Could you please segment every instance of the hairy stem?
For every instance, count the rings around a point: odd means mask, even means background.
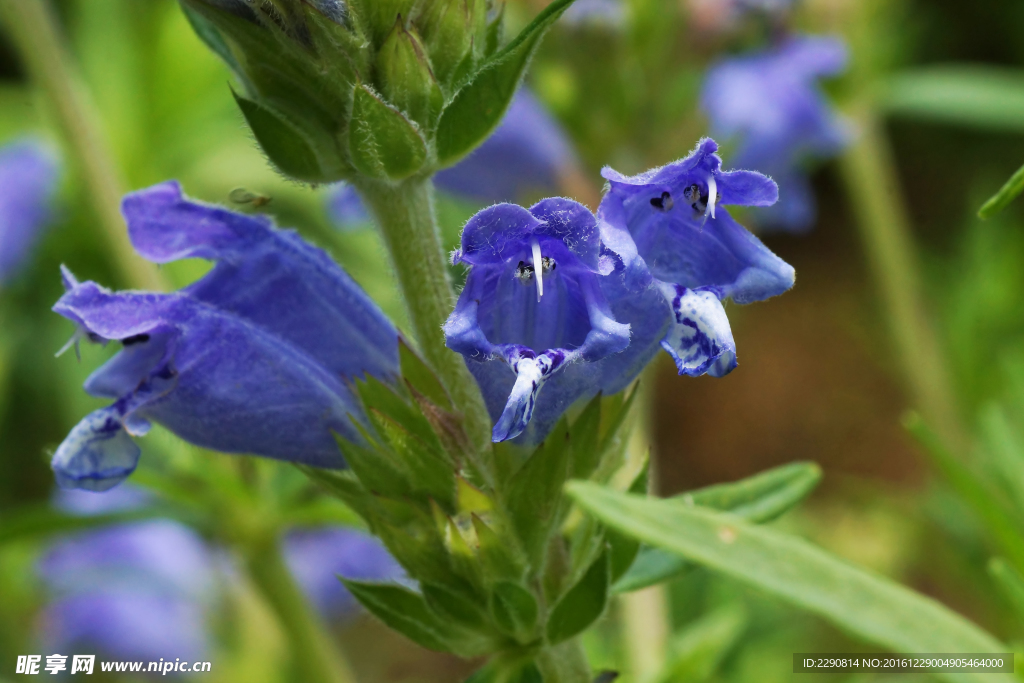
[[[114,263],[129,286],[143,289],[164,290],[166,286],[156,267],[139,257],[132,248],[120,210],[123,185],[108,147],[104,142],[98,115],[66,49],[57,21],[47,0],[3,0],[0,9],[27,70],[33,80],[45,93],[52,104],[56,120],[62,130],[68,148],[76,158],[102,228],[111,249]]]
[[[485,453],[490,447],[490,420],[479,389],[460,356],[445,346],[442,326],[454,307],[454,296],[448,272],[448,262],[441,243],[433,206],[433,188],[430,179],[414,178],[395,186],[369,181],[360,182],[357,187],[373,212],[385,240],[409,314],[414,334],[425,359],[438,374],[464,418],[467,431],[478,453]]]
[[[915,253],[908,213],[901,196],[894,161],[877,116],[870,107],[862,105],[853,112],[858,136],[840,160],[842,176],[876,284],[882,297],[886,316],[912,400],[931,423],[956,445],[964,445],[966,438],[941,346],[926,306],[920,269]]]
[[[322,622],[296,584],[285,563],[278,544],[275,539],[256,544],[248,550],[247,563],[249,575],[273,611],[286,635],[297,680],[307,681],[311,683],[354,683],[355,679],[346,662],[331,639]]]

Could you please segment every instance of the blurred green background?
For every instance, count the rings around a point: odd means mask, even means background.
[[[819,223],[807,236],[768,235],[764,241],[798,271],[797,287],[771,303],[728,309],[742,365],[726,379],[677,377],[667,356],[657,365],[651,415],[659,490],[664,494],[742,477],[791,460],[813,460],[824,468],[824,484],[806,504],[777,523],[840,555],[938,599],[1021,649],[1024,629],[986,571],[989,557],[1002,551],[960,483],[942,476],[900,422],[912,404],[836,163],[821,166],[812,177],[819,204]],[[795,21],[807,32],[844,34],[854,52],[851,73],[827,84],[838,107],[867,97],[884,117],[925,280],[925,294],[953,383],[958,410],[976,445],[955,454],[978,477],[1000,491],[998,453],[1013,450],[1024,413],[1024,201],[986,223],[974,217],[978,208],[1024,160],[1024,4],[995,0],[892,0],[810,0],[799,6]],[[192,197],[227,203],[230,191],[240,186],[273,199],[261,209],[331,252],[401,326],[404,316],[381,243],[370,226],[342,232],[332,226],[325,207],[326,190],[297,186],[278,177],[260,155],[231,97],[229,71],[196,39],[174,0],[66,0],[56,3],[66,36],[128,190],[176,177]],[[695,0],[628,0],[624,23],[557,24],[531,68],[528,83],[570,133],[583,163],[578,196],[590,201],[599,196],[602,164],[630,174],[683,156],[708,129],[695,104],[707,64],[761,43],[763,26],[717,27],[712,3]],[[0,518],[50,497],[53,486],[47,458],[82,415],[103,404],[80,391],[82,380],[114,350],[85,345],[80,363],[72,353],[52,357],[74,330],[49,308],[61,293],[58,264],[111,287],[125,286],[109,256],[80,168],[66,151],[57,215],[26,267],[0,294]],[[667,614],[677,637],[670,646],[697,652],[677,680],[789,681],[792,652],[870,650],[821,621],[698,569],[667,586]],[[452,681],[466,665],[421,651],[364,618],[340,634],[363,681]],[[28,650],[36,606],[44,599],[30,569],[40,543],[20,542],[0,546],[0,662]],[[10,40],[0,37],[0,144],[29,133],[63,145],[46,98],[30,86]],[[620,668],[629,655],[621,627],[625,609],[616,607],[588,638],[595,668]],[[281,680],[271,627],[263,633],[258,619],[231,648],[263,657],[245,680]],[[446,241],[454,247],[462,224],[479,207],[441,196],[438,207]],[[162,268],[176,287],[195,280],[206,265],[189,261]],[[541,1],[510,0],[506,12],[513,30],[544,5]],[[988,70],[972,72],[946,68],[959,63]]]

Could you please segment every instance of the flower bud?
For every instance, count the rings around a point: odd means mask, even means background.
[[[390,34],[382,46],[378,56],[376,75],[378,90],[389,102],[426,130],[432,129],[444,103],[444,98],[439,85],[433,74],[423,46],[414,29],[404,27],[402,17],[398,17]]]
[[[436,0],[428,3],[416,19],[416,23],[424,40],[435,76],[444,88],[450,87],[460,73],[468,72],[472,65],[474,47],[481,52],[486,46],[486,40],[480,39],[485,36],[487,8],[485,0]]]

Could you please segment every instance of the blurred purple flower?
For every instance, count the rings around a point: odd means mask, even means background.
[[[598,212],[604,244],[618,256],[622,281],[609,278],[617,290],[608,289],[613,314],[634,328],[630,346],[624,352],[601,361],[602,390],[608,393],[624,389],[660,346],[672,356],[680,374],[723,376],[736,367],[735,345],[722,302],[727,297],[741,304],[761,300],[787,291],[794,283],[795,271],[734,220],[720,204],[767,206],[775,202],[779,192],[774,182],[754,171],[722,171],[715,141],[704,138],[686,158],[636,176],[625,176],[607,167],[601,172],[610,184]]]
[[[464,290],[444,327],[448,347],[462,354],[480,385],[495,423],[491,437],[496,442],[518,437],[530,422],[544,383],[575,363],[593,363],[628,346],[630,327],[614,320],[600,282],[614,267],[611,257],[603,256],[599,230],[593,214],[586,207],[569,199],[553,198],[541,201],[528,210],[514,204],[498,204],[478,212],[464,227],[460,249],[453,254],[453,262],[471,265]],[[569,388],[564,383],[555,382],[547,402],[536,412],[541,420],[530,440],[542,437],[558,418],[562,393]]]
[[[193,660],[202,659],[208,648],[207,607],[214,593],[215,567],[209,549],[190,529],[170,520],[152,520],[102,529],[77,535],[54,544],[38,563],[38,574],[54,598],[41,613],[42,643],[52,652],[96,650],[110,657],[137,660],[155,660],[167,656]]]
[[[534,95],[524,88],[514,98],[501,124],[483,144],[455,166],[438,172],[434,177],[435,187],[451,194],[482,203],[516,201],[531,193],[557,193],[560,177],[576,160],[567,135]],[[343,228],[367,221],[370,217],[353,187],[346,183],[335,187],[328,199],[328,209],[336,224]]]
[[[389,581],[401,579],[405,576],[403,569],[375,537],[350,528],[338,527],[326,527],[315,529],[292,531],[284,537],[283,550],[289,569],[307,597],[327,621],[341,620],[351,616],[359,605],[337,577],[360,580]]]
[[[51,203],[56,189],[59,170],[59,163],[53,151],[43,144],[33,140],[21,140],[0,148],[0,284],[10,280],[24,263],[46,224],[52,217]]]
[[[358,441],[360,436],[351,419],[363,415],[347,381],[367,374],[390,381],[398,373],[397,331],[364,292],[325,254],[291,232],[274,229],[269,220],[185,200],[177,183],[169,182],[127,196],[123,206],[133,244],[142,255],[158,264],[192,256],[217,260],[216,266],[199,281],[176,293],[112,292],[91,282],[79,283],[65,270],[66,292],[53,309],[79,326],[75,339],[84,334],[96,341],[120,340],[125,348],[90,376],[84,386],[89,394],[116,400],[84,418],[61,444],[50,463],[61,487],[105,490],[124,480],[135,469],[140,451],[130,437],[147,433],[152,419],[193,444],[230,453],[246,453],[326,467],[345,466],[333,433]]]
[[[723,60],[709,70],[702,92],[702,106],[709,117],[714,135],[736,141],[734,160],[737,166],[758,169],[774,176],[781,188],[780,201],[773,207],[759,214],[757,219],[764,225],[799,232],[811,228],[815,218],[815,201],[802,166],[809,159],[827,158],[839,152],[851,139],[849,127],[834,111],[816,83],[819,78],[840,73],[845,67],[848,58],[845,46],[838,38],[804,36],[792,38],[772,50],[754,55]]]
[[[623,0],[576,0],[564,13],[560,20],[564,24],[574,26],[597,25],[615,28],[622,26],[626,17],[626,9]]]

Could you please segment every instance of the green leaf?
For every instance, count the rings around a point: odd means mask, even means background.
[[[191,7],[188,2],[181,2],[181,8],[186,18],[193,30],[206,46],[225,62],[238,78],[247,83],[247,77],[221,33],[211,21]]]
[[[978,513],[984,522],[987,530],[1012,562],[1019,567],[1024,567],[1024,541],[1022,537],[1023,530],[1020,519],[1005,502],[996,490],[983,480],[948,450],[941,440],[916,413],[909,413],[904,420],[904,426],[919,442],[936,467],[939,473],[959,496]]]
[[[636,539],[612,529],[607,529],[604,534],[609,547],[610,559],[610,581],[613,585],[628,571],[636,559],[640,549],[640,544]],[[644,463],[643,467],[629,488],[629,493],[646,494],[649,486],[649,474],[650,462],[648,457]]]
[[[991,558],[988,564],[988,571],[1020,620],[1024,621],[1024,577],[1008,563],[1000,557]]]
[[[401,374],[406,383],[414,390],[444,410],[449,411],[453,410],[450,397],[435,373],[415,351],[411,349],[404,339],[399,337],[399,357]]]
[[[457,591],[443,585],[426,582],[421,582],[421,590],[424,598],[431,609],[440,616],[450,618],[462,624],[475,631],[485,631],[489,628],[487,617],[476,601],[465,594],[465,591]]]
[[[980,418],[980,430],[984,445],[994,470],[1011,497],[1018,512],[1024,512],[1024,446],[1019,433],[1012,424],[1004,409],[996,403],[985,407]]]
[[[345,586],[364,607],[387,625],[421,646],[431,650],[446,652],[455,652],[450,641],[456,635],[451,627],[433,613],[422,596],[406,588],[392,584],[375,583],[341,579]]]
[[[553,608],[548,620],[546,631],[548,643],[554,645],[580,633],[593,623],[604,611],[608,597],[610,555],[606,551],[598,557],[579,581],[563,595]]]
[[[353,165],[363,174],[376,179],[401,180],[418,171],[426,160],[427,151],[426,144],[415,126],[397,109],[383,101],[378,95],[364,85],[355,85],[353,96],[352,114],[349,126],[349,150]]]
[[[985,202],[978,212],[978,216],[983,219],[987,219],[993,217],[1004,209],[1024,190],[1024,166],[1021,166],[1000,189],[997,193]]]
[[[313,148],[297,127],[278,114],[254,101],[245,98],[232,91],[236,101],[261,148],[273,164],[286,176],[311,183],[329,182],[333,179],[326,175]]]
[[[508,512],[532,566],[540,566],[562,499],[562,487],[567,479],[570,453],[568,429],[564,418],[509,481],[506,499]]]
[[[655,679],[655,683],[671,683],[675,681],[694,683],[708,679],[715,671],[726,654],[736,643],[748,624],[747,614],[739,603],[719,608],[691,623],[673,636],[664,666]]]
[[[490,604],[490,610],[495,621],[502,630],[522,644],[530,642],[533,638],[536,627],[538,615],[538,604],[532,593],[518,584],[507,581],[498,581],[492,588]]]
[[[906,71],[892,76],[885,85],[879,103],[888,113],[984,129],[1015,132],[1024,131],[1024,72],[1018,69],[964,64],[928,67]]]
[[[751,522],[760,523],[773,520],[791,509],[806,497],[821,480],[821,469],[817,464],[810,462],[797,462],[777,467],[737,482],[710,486],[667,499],[688,506],[696,505],[731,512]]]
[[[457,92],[451,102],[442,113],[436,133],[437,156],[439,168],[453,165],[479,145],[499,124],[519,85],[528,63],[546,32],[574,0],[556,0],[550,4],[506,47],[483,64],[467,85]]]
[[[655,548],[643,546],[627,572],[615,582],[611,589],[613,594],[627,593],[654,585],[676,577],[693,568],[693,563],[678,555]]]
[[[522,579],[527,564],[520,548],[511,544],[507,534],[499,534],[477,515],[473,514],[471,519],[478,543],[478,553],[485,578],[490,582],[505,580],[516,582]]]
[[[690,507],[697,505],[730,512],[751,522],[762,523],[777,518],[803,500],[820,482],[821,470],[815,463],[799,462],[784,465],[733,483],[715,485],[679,495],[666,500]],[[631,568],[612,588],[612,593],[623,593],[641,589],[673,578],[691,569],[692,564],[676,555],[654,548],[644,548]]]
[[[1006,646],[989,634],[936,601],[841,560],[803,540],[767,527],[751,525],[734,516],[698,507],[689,508],[678,503],[616,492],[589,482],[569,482],[567,492],[585,510],[607,524],[650,545],[665,549],[825,618],[854,635],[897,652],[1004,652]],[[949,681],[976,681],[1013,680],[990,675],[940,674]]]

